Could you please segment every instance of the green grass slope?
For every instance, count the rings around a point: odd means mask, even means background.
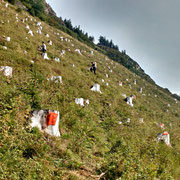
[[[31,16],[26,12],[22,12],[18,13],[15,6],[10,5],[5,9],[5,2],[0,2],[0,66],[11,66],[13,69],[13,77],[6,77],[0,72],[0,164],[0,179],[67,179],[71,180],[82,179],[139,179],[180,179],[180,134],[180,104],[175,102],[173,98],[158,87],[149,83],[132,73],[124,67],[101,54],[95,51],[93,56],[89,56],[91,50],[88,46],[83,44],[64,33],[58,30],[53,28],[42,22],[43,31],[41,35],[37,34],[36,18]],[[30,124],[30,112],[36,109],[47,109],[58,110],[60,113],[60,125],[61,137],[59,138],[50,136],[41,132],[36,128],[31,129]],[[158,133],[163,132],[167,130],[170,134],[172,148],[167,146],[163,143],[157,143],[154,141]],[[48,56],[51,60],[44,60],[37,48],[43,40],[46,43]],[[123,92],[128,96],[132,94],[136,95],[133,108],[127,105],[123,100]],[[74,103],[76,98],[81,98],[90,99],[90,104],[84,108]],[[96,76],[88,70],[91,61],[96,61],[98,66]],[[53,75],[58,75],[62,76],[62,84],[46,80]],[[101,85],[102,94],[91,91],[90,88],[95,82]],[[28,33],[25,25],[29,25],[34,34],[32,38]],[[60,41],[60,36],[70,39],[70,42]],[[66,50],[65,55],[60,58],[60,50]],[[161,122],[165,124],[165,128],[161,129],[158,125]],[[61,59],[60,64],[54,60],[55,56]],[[75,49],[82,49],[82,55],[76,52]],[[139,87],[143,87],[143,95],[139,93]],[[118,81],[122,81],[124,86],[120,87],[118,84]],[[138,118],[144,118],[144,123],[140,123]],[[53,46],[48,45],[48,40],[52,40]],[[107,86],[101,81],[103,79],[110,85]],[[11,37],[11,41],[7,42],[5,37]],[[127,118],[131,119],[131,123],[126,123]],[[51,36],[48,38],[44,35],[47,33]],[[132,84],[136,78],[137,84]],[[113,69],[111,73],[108,68]],[[20,20],[25,19],[24,23]],[[34,64],[30,63],[33,59]],[[109,78],[105,77],[108,73]],[[2,47],[6,46],[7,50]],[[119,124],[121,120],[123,124]]]

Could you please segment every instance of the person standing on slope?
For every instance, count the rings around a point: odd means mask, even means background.
[[[96,73],[97,63],[95,62],[91,62],[92,66],[90,69],[91,73],[93,71],[95,75]]]
[[[47,51],[46,46],[46,45],[43,41],[42,44],[42,52],[45,53],[46,53],[46,49]]]

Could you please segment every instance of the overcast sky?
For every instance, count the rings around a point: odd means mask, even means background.
[[[180,95],[180,9],[179,11],[180,4],[180,0],[46,0],[52,7],[59,17],[61,16],[64,19],[71,19],[73,25],[80,25],[81,28],[90,35],[93,35],[97,41],[100,35],[105,36],[109,39],[112,39],[114,43],[118,45],[120,50],[126,50],[127,54],[140,64],[140,65],[152,78],[160,86],[168,88],[172,92]]]

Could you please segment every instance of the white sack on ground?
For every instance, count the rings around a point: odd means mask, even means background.
[[[132,108],[133,106],[133,99],[135,99],[135,96],[134,95],[130,95],[132,96],[125,98],[127,99],[123,99],[127,102],[128,106],[129,104]]]
[[[127,97],[126,94],[123,93],[122,95],[125,99]]]
[[[139,88],[139,91],[142,95],[142,88]]]
[[[12,74],[12,69],[13,71],[12,67],[6,66],[1,66],[0,69],[0,71],[2,71],[4,75],[8,77],[9,75],[11,78]]]
[[[163,132],[165,133],[159,133],[157,136],[156,140],[157,142],[161,141],[165,141],[164,142],[167,146],[171,146],[170,141],[170,136],[168,132]]]
[[[3,49],[7,50],[7,47],[5,46],[3,46]]]
[[[75,49],[75,52],[77,52],[81,55],[82,55],[80,49]]]
[[[32,127],[37,127],[41,130],[53,136],[60,136],[59,127],[59,111],[49,110],[35,110],[32,115],[31,122],[31,127],[34,128]]]
[[[162,123],[161,123],[158,125],[162,128],[164,128],[164,124]]]
[[[57,57],[55,57],[55,61],[58,62],[60,62],[60,59]]]
[[[143,118],[139,118],[139,121],[140,123],[144,123],[144,119]]]
[[[50,40],[48,41],[49,45],[53,46],[52,45],[52,41]]]
[[[9,43],[11,40],[11,38],[10,37],[6,37],[6,39]]]
[[[86,100],[82,98],[76,98],[75,101],[75,103],[80,105],[84,107],[86,104],[89,105],[89,100],[88,99]]]
[[[41,22],[37,22],[37,26],[41,26]]]
[[[122,82],[120,80],[119,82],[119,86],[122,86]]]
[[[42,34],[41,30],[39,28],[37,31],[37,34]]]
[[[30,30],[30,29],[29,25],[26,25],[26,29]]]
[[[28,34],[31,34],[29,35],[34,36],[32,31],[30,30],[29,29]]]
[[[66,51],[65,50],[61,50],[60,52],[60,56],[66,55],[65,54]]]
[[[102,93],[100,90],[100,85],[98,84],[94,84],[92,88],[90,89],[93,91]]]
[[[42,53],[43,59],[48,60],[49,60],[48,55],[47,57],[47,53],[43,53],[43,55]]]
[[[55,82],[56,83],[60,82],[61,84],[62,82],[62,76],[53,76],[47,80],[49,81],[50,80]]]

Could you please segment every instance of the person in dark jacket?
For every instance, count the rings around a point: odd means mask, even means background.
[[[91,72],[95,72],[93,73],[96,74],[97,63],[95,62],[91,62],[91,66],[92,65],[90,69]]]

